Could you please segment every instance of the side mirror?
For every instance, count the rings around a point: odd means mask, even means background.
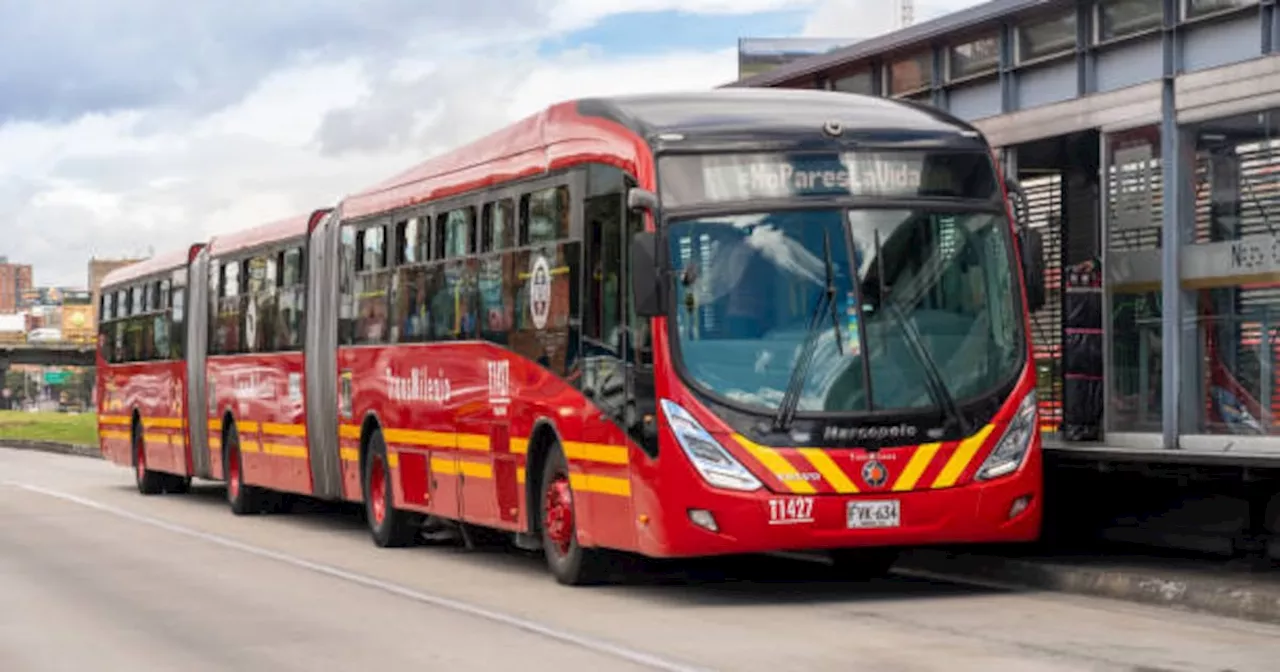
[[[634,187],[628,190],[627,199],[627,205],[629,209],[636,210],[638,209],[656,213],[658,206],[658,199],[656,194],[650,190]]]
[[[663,286],[659,269],[657,243],[657,235],[651,232],[640,232],[635,234],[632,241],[630,259],[631,290],[633,303],[637,315],[641,317],[656,317],[665,314],[663,300]]]
[[[1040,231],[1027,228],[1021,228],[1018,237],[1021,249],[1022,264],[1024,272],[1028,307],[1029,312],[1035,312],[1041,309],[1046,303],[1046,293],[1044,248],[1043,237]]]

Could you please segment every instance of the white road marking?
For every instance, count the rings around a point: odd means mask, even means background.
[[[58,499],[98,511],[264,558],[273,560],[434,606],[469,615],[655,669],[670,672],[703,672],[706,668],[696,667],[619,645],[605,640],[570,632],[458,600],[426,593],[368,576],[272,550],[136,513],[75,495],[29,484],[10,481],[0,481],[0,485],[12,487]]]

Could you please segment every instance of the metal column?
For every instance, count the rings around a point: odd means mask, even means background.
[[[1162,345],[1162,443],[1165,450],[1176,450],[1179,446],[1178,438],[1182,427],[1180,398],[1181,384],[1183,294],[1180,285],[1180,255],[1185,207],[1185,197],[1183,143],[1176,116],[1175,77],[1182,70],[1177,27],[1180,11],[1180,0],[1164,0],[1164,11],[1162,36],[1163,74],[1161,85],[1161,120],[1162,224],[1161,229]]]

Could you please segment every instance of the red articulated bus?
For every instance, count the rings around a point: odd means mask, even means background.
[[[1042,479],[1029,315],[1044,299],[1040,241],[1019,221],[1015,183],[1003,182],[985,138],[969,124],[920,104],[830,92],[754,89],[577,100],[557,105],[340,202],[335,209],[289,225],[287,247],[306,229],[302,353],[209,361],[210,402],[226,442],[240,447],[245,487],[364,502],[373,538],[379,546],[408,545],[428,522],[509,533],[523,547],[542,549],[557,580],[574,585],[602,578],[613,550],[666,558],[777,551],[820,551],[865,571],[886,571],[902,547],[947,543],[1030,541],[1040,534]],[[257,291],[241,281],[240,305],[258,305]]]
[[[203,247],[195,244],[187,250],[161,255],[108,273],[103,279],[99,307],[99,333],[96,359],[99,443],[102,453],[108,460],[134,468],[139,490],[146,494],[187,491],[193,474],[193,463],[201,457],[192,453],[188,417],[190,367],[186,360],[187,324],[191,294],[189,266]]]

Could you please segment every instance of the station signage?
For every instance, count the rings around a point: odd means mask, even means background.
[[[884,151],[716,154],[666,157],[660,162],[661,198],[665,207],[677,207],[770,199],[852,197],[875,199],[915,198],[933,196],[991,199],[995,193],[993,170],[987,156],[975,152],[949,153],[910,151]],[[974,179],[974,170],[991,172],[991,179]]]
[[[1257,282],[1280,282],[1280,236],[1265,234],[1244,237],[1240,239],[1182,246],[1180,251],[1181,275],[1180,285],[1187,289],[1204,289],[1218,287],[1228,287]],[[1160,249],[1144,250],[1108,254],[1108,279],[1113,288],[1120,289],[1133,285],[1157,285],[1161,283]]]

